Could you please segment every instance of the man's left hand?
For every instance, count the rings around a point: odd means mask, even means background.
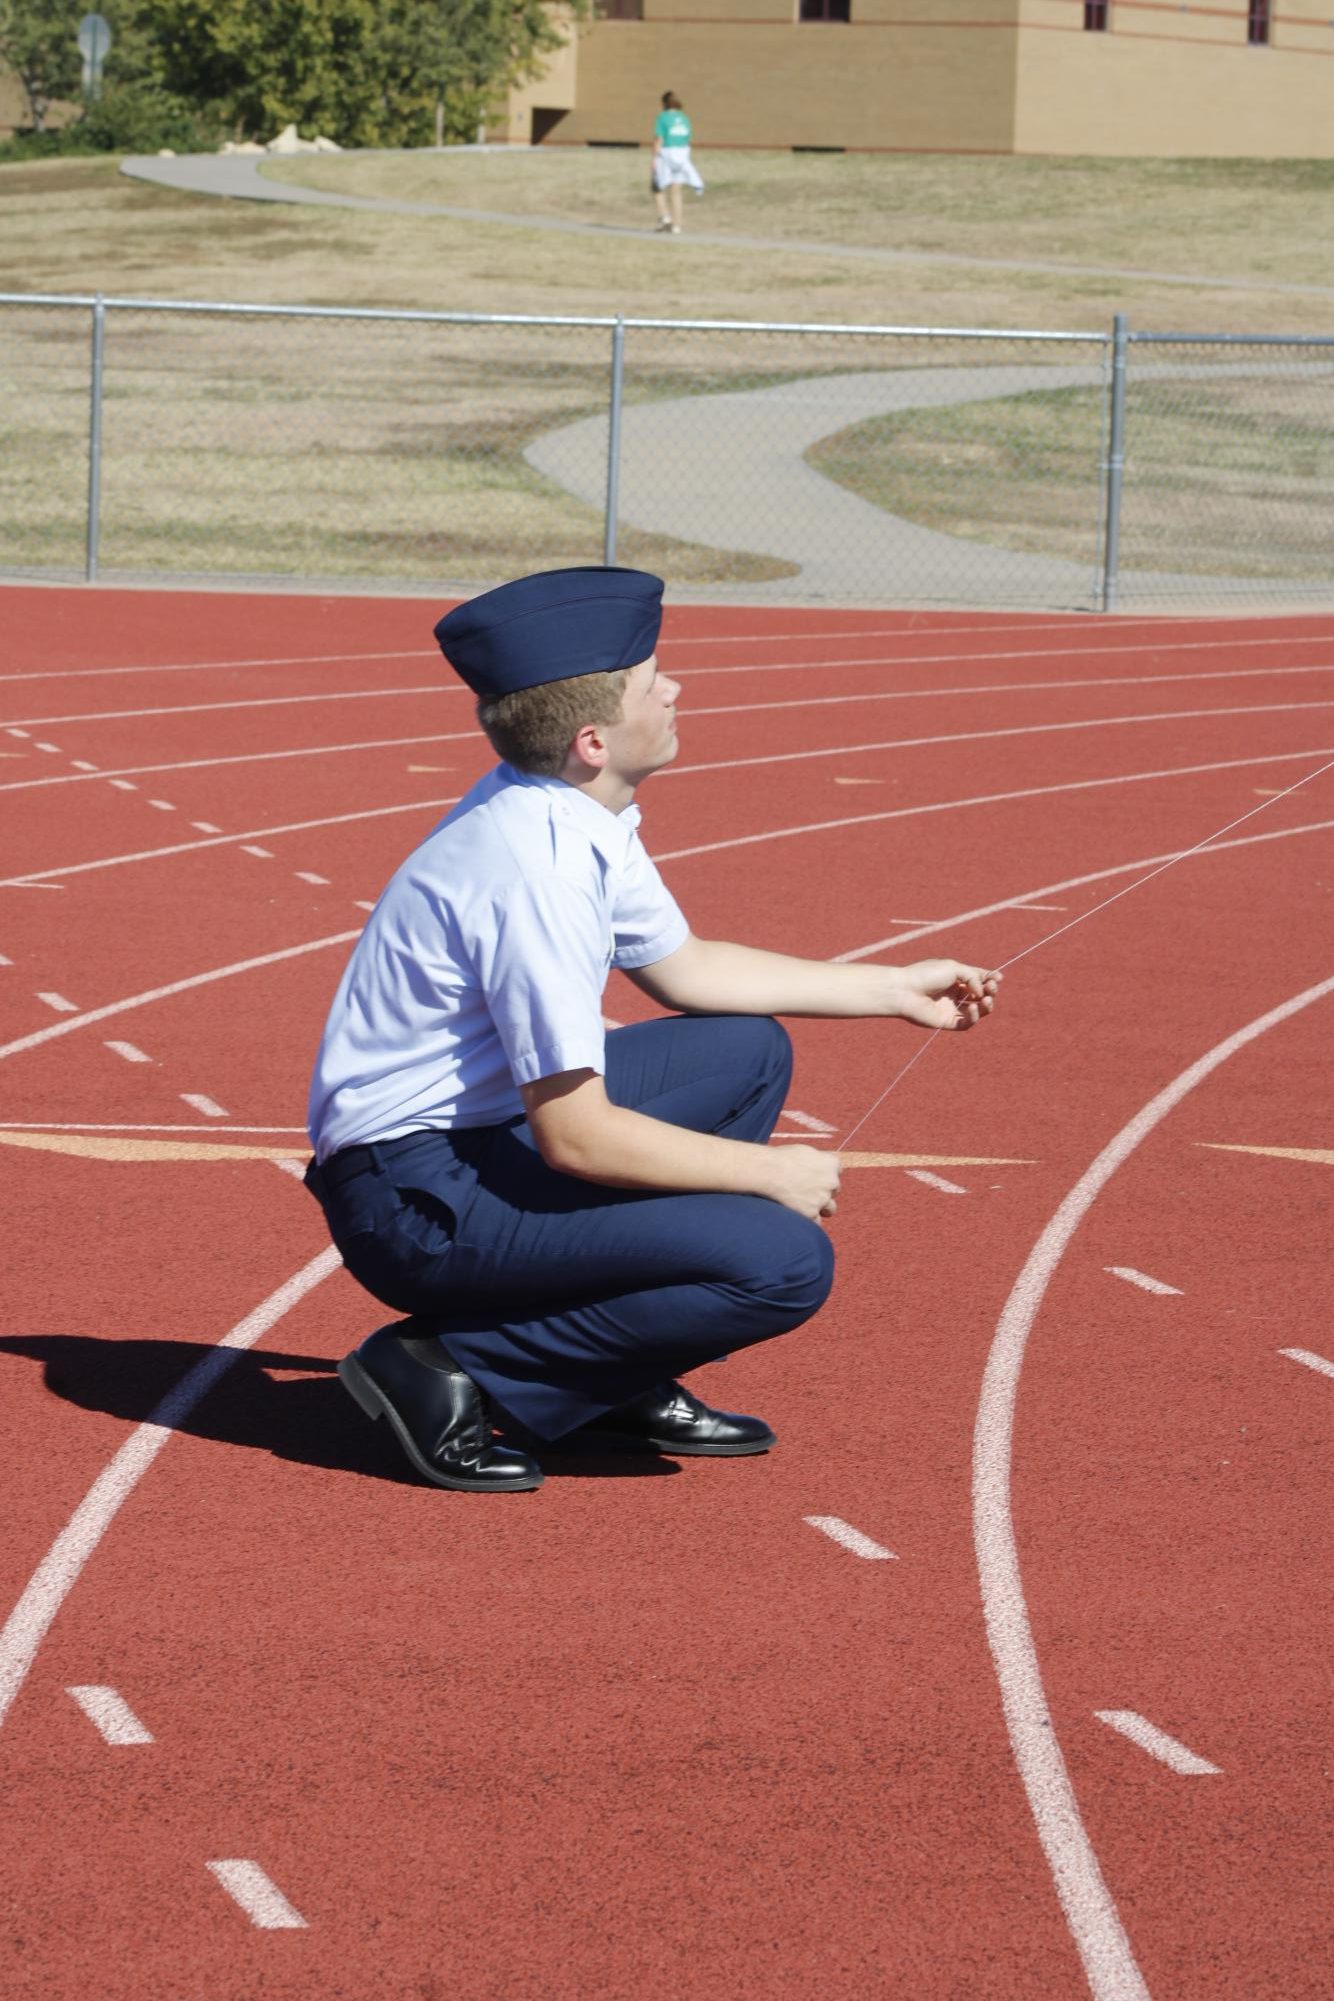
[[[992,1012],[1001,974],[944,958],[923,960],[894,970],[898,1015],[930,1030],[961,1030],[970,1028]]]

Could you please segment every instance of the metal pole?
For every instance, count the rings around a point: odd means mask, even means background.
[[[1115,611],[1118,597],[1120,520],[1124,467],[1126,386],[1127,377],[1128,319],[1123,312],[1114,315],[1106,482],[1105,531],[1100,609],[1106,613]]]
[[[100,528],[103,407],[103,375],[106,311],[104,298],[99,292],[94,300],[92,326],[87,522],[86,581],[94,582],[98,575]]]
[[[610,390],[609,424],[603,562],[611,567],[616,561],[617,542],[625,325],[623,317],[618,317],[613,327]]]

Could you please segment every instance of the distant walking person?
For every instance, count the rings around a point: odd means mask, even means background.
[[[658,215],[657,230],[681,234],[683,207],[682,187],[689,185],[697,195],[703,196],[705,185],[691,159],[692,126],[677,94],[669,91],[663,94],[661,111],[656,120],[653,147],[653,185]]]

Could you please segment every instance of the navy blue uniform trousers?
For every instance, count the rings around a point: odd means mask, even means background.
[[[500,1126],[423,1132],[342,1151],[308,1174],[348,1270],[375,1297],[437,1331],[454,1359],[501,1407],[540,1437],[552,1439],[693,1367],[795,1328],[819,1309],[833,1284],[833,1251],[822,1227],[769,1199],[748,1195],[620,1190],[562,1174],[544,1164],[525,1119]],[[752,1142],[767,1141],[784,1102],[791,1074],[791,1046],[784,1028],[766,1017],[673,1017],[619,1030],[608,1036],[606,1082],[611,1101],[684,1128]]]

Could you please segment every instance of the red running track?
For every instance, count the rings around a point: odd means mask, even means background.
[[[490,761],[429,645],[433,605],[12,588],[0,692],[0,1118],[9,1212],[1,1684],[11,1828],[5,1991],[54,1997],[626,1997],[707,1993],[1296,1998],[1328,1992],[1327,1457],[1334,1365],[1327,1301],[1334,773],[1278,796],[1334,757],[1334,619],[1152,621],[681,609],[669,615],[662,656],[684,683],[681,762],[644,792],[646,838],[698,931],[827,956],[949,948],[990,963],[1011,957],[1252,809],[1244,825],[1013,966],[992,1023],[934,1047],[857,1134],[857,1149],[938,1163],[849,1168],[837,1219],[838,1287],[816,1324],[708,1372],[705,1393],[774,1421],[782,1445],[761,1462],[586,1466],[557,1458],[539,1495],[493,1503],[423,1488],[341,1393],[331,1367],[379,1313],[331,1263],[313,1204],[261,1149],[300,1154],[305,1077],[328,997],[366,905],[403,852]],[[897,1024],[797,1023],[793,1111],[844,1133],[917,1045]],[[642,998],[614,985],[609,1013],[635,1019]]]

